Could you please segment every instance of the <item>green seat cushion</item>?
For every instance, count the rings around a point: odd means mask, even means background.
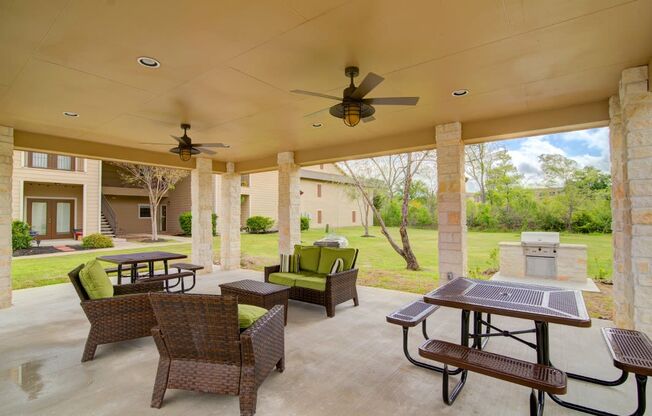
[[[317,272],[318,271],[321,247],[317,246],[306,246],[296,245],[295,248],[294,254],[299,256],[299,262],[300,270],[305,270],[313,272]]]
[[[295,279],[299,275],[295,273],[283,272],[279,272],[275,273],[271,273],[268,279],[269,282],[290,287],[295,286]]]
[[[114,295],[114,289],[111,281],[100,262],[94,259],[86,263],[86,265],[80,270],[79,275],[81,283],[90,299],[99,299],[111,297]]]
[[[238,304],[238,314],[239,326],[241,329],[245,329],[249,327],[268,312],[266,309],[256,306],[245,304]]]
[[[339,248],[323,247],[321,251],[320,260],[317,272],[324,274],[330,273],[333,264],[337,258],[341,258],[344,262],[343,271],[350,270],[353,266],[357,252],[357,249],[353,248]]]
[[[302,275],[298,275],[295,282],[295,286],[303,288],[316,290],[321,291],[326,291],[326,280],[325,276],[316,275],[310,276]]]

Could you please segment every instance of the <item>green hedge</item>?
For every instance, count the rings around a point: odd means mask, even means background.
[[[23,249],[27,249],[31,247],[32,238],[30,234],[30,227],[26,222],[15,220],[12,224],[12,248],[15,252],[15,250]]]
[[[82,247],[92,249],[105,248],[109,248],[114,246],[113,241],[110,237],[103,235],[99,233],[94,233],[96,234],[91,234],[83,238],[82,243]]]
[[[192,235],[192,214],[189,210],[180,214],[179,219],[179,223],[184,235],[188,235],[188,236]],[[214,212],[212,215],[212,235],[215,236],[217,235],[217,216]]]
[[[269,230],[274,225],[274,221],[272,218],[263,216],[253,216],[248,218],[246,224],[248,229],[250,233],[263,233]]]
[[[304,231],[309,230],[310,226],[310,218],[307,216],[301,216],[300,223],[300,227],[301,231]]]

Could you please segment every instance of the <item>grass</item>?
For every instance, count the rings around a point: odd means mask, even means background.
[[[411,229],[409,233],[413,248],[420,263],[421,271],[406,271],[404,262],[400,256],[392,250],[378,228],[373,228],[371,232],[375,237],[367,238],[361,237],[362,231],[361,227],[338,228],[337,233],[348,238],[350,246],[360,248],[359,264],[359,283],[363,285],[420,293],[424,293],[436,287],[438,271],[437,231],[427,229]],[[13,289],[19,289],[68,282],[66,273],[78,265],[98,256],[98,252],[83,252],[69,255],[39,258],[24,257],[14,260],[12,267]],[[482,278],[484,270],[497,268],[497,260],[491,258],[501,241],[519,241],[521,233],[468,232],[468,258],[470,275]],[[562,234],[561,239],[562,243],[586,244],[588,247],[589,275],[598,280],[609,280],[611,273],[612,256],[611,235],[596,235]],[[263,266],[277,263],[277,248],[278,234],[242,234],[242,247],[243,267],[261,270]],[[111,251],[111,254],[133,253],[154,250],[169,251],[186,254],[190,254],[190,244],[176,244],[135,249]],[[302,243],[311,244],[324,236],[324,230],[310,230],[302,233]],[[219,238],[215,238],[216,259],[219,258]],[[391,233],[398,239],[398,229],[392,229]]]

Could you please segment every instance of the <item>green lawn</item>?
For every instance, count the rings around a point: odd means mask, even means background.
[[[435,287],[437,272],[437,233],[433,230],[411,229],[410,234],[412,245],[423,270],[415,272],[405,270],[402,258],[392,250],[377,228],[372,229],[373,238],[361,238],[362,229],[357,227],[337,229],[338,234],[348,237],[350,246],[360,248],[359,264],[360,269],[359,284],[422,293]],[[67,282],[66,273],[74,267],[99,255],[99,253],[90,252],[63,256],[32,259],[27,257],[14,260],[12,268],[13,287],[17,289]],[[500,241],[519,241],[520,233],[498,233],[468,232],[469,267],[471,275],[481,277],[483,271],[497,267],[496,261],[491,261],[491,252],[496,250]],[[588,244],[589,273],[593,278],[610,279],[612,255],[611,235],[583,235],[571,234],[562,236],[562,242]],[[254,235],[244,234],[242,238],[243,263],[245,267],[260,270],[263,266],[277,262],[277,234]],[[190,244],[158,246],[154,249],[190,254]],[[325,235],[322,230],[310,230],[302,234],[303,243],[309,244]],[[147,251],[155,248],[149,248],[115,251],[110,254]],[[216,238],[215,251],[219,259],[219,238]],[[398,230],[393,228],[392,233],[398,237]]]

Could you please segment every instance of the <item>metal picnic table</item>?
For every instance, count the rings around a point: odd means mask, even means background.
[[[131,271],[130,278],[131,283],[135,283],[138,277],[137,269],[137,265],[141,263],[147,263],[149,278],[154,277],[154,263],[158,261],[162,261],[164,266],[164,271],[166,275],[169,273],[168,266],[168,261],[173,260],[184,259],[188,257],[182,254],[158,251],[154,251],[150,252],[134,253],[129,254],[111,255],[97,257],[98,260],[116,264],[118,268],[118,284],[121,284],[123,267],[128,265]]]

